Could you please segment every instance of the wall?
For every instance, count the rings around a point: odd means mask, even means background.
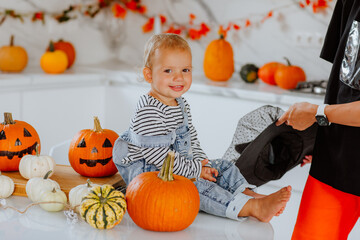
[[[242,26],[242,30],[230,32],[227,39],[233,44],[237,71],[243,64],[251,62],[260,66],[268,61],[284,61],[283,57],[288,57],[293,64],[303,66],[309,80],[316,80],[327,79],[330,65],[318,57],[320,52],[321,46],[335,1],[330,2],[331,6],[326,12],[314,14],[311,7],[303,9],[293,0],[226,0],[222,1],[210,0],[142,0],[148,9],[147,15],[151,16],[160,13],[168,17],[168,22],[188,23],[188,14],[193,13],[197,16],[195,23],[206,22],[213,29],[207,36],[198,41],[190,41],[193,51],[195,71],[201,72],[204,52],[209,42],[217,37],[217,29],[220,23],[226,25],[230,20]],[[25,47],[29,54],[29,65],[39,66],[39,60],[49,41],[61,38],[73,42],[77,50],[77,65],[89,65],[109,61],[115,58],[122,60],[136,67],[140,67],[144,43],[152,33],[142,34],[141,27],[147,19],[130,12],[124,21],[115,19],[103,12],[93,19],[81,16],[74,20],[59,24],[52,17],[46,17],[46,24],[42,25],[41,21],[31,23],[31,17],[26,17],[24,23],[14,19],[8,18],[0,27],[0,45],[7,45],[10,34],[16,34],[16,43]],[[65,0],[61,1],[53,0],[42,1],[38,0],[0,0],[0,12],[4,9],[13,9],[21,13],[38,11],[55,12],[68,8],[70,4],[88,3],[96,0]],[[274,9],[273,17],[261,24],[261,20],[270,9]],[[248,17],[254,24],[244,29],[244,22]]]

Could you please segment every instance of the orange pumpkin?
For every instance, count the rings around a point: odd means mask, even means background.
[[[119,137],[117,133],[111,130],[107,129],[102,129],[98,117],[94,117],[94,129],[84,129],[80,131],[75,135],[70,144],[69,151],[68,155],[69,161],[73,169],[78,173],[83,176],[90,177],[101,177],[114,175],[117,171],[117,169],[112,159],[112,153],[113,147],[115,140]]]
[[[231,44],[227,41],[225,39],[223,34],[221,34],[219,39],[212,41],[208,46],[205,52],[203,68],[205,73],[206,77],[214,81],[226,81],[232,77],[234,70],[234,63],[233,50]]]
[[[0,171],[18,171],[21,158],[25,155],[29,154],[36,155],[36,145],[39,144],[39,154],[40,152],[40,139],[38,134],[34,128],[29,124],[23,121],[15,120],[15,122],[12,118],[12,114],[4,112],[4,122],[0,124]]]
[[[73,65],[73,64],[75,60],[76,56],[76,52],[74,46],[70,42],[60,39],[59,41],[54,43],[54,49],[56,50],[60,50],[64,51],[67,56],[68,60],[67,70],[68,69]]]
[[[179,231],[188,227],[195,219],[198,213],[200,204],[200,198],[196,186],[188,179],[182,176],[173,175],[172,171],[174,159],[174,153],[170,151],[164,162],[160,172],[146,172],[139,175],[132,180],[129,184],[126,191],[126,199],[128,208],[128,212],[133,221],[140,227],[147,230],[156,231]]]
[[[298,83],[299,82],[306,81],[306,75],[304,71],[301,67],[291,65],[290,61],[286,58],[285,58],[288,64],[286,67],[286,65],[282,66],[277,69],[274,77],[275,79],[276,84],[281,88],[286,89],[295,89]]]
[[[264,64],[258,71],[258,77],[264,82],[271,85],[276,85],[275,78],[275,73],[278,68],[282,66],[286,66],[284,64],[277,62],[271,62]]]
[[[20,72],[27,66],[28,60],[28,56],[26,51],[23,47],[19,46],[14,46],[14,36],[12,35],[10,39],[10,45],[8,46],[4,46],[0,48],[0,70],[6,72]]]
[[[49,47],[49,51],[46,51],[42,56],[40,60],[40,65],[44,72],[52,74],[56,74],[63,73],[67,68],[68,64],[68,60],[67,56],[64,51],[60,50],[55,50],[54,45],[52,41],[50,41]]]

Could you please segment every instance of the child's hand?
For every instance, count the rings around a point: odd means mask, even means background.
[[[200,178],[211,181],[216,182],[216,178],[215,180],[214,176],[217,177],[218,175],[218,171],[214,168],[204,166],[208,163],[209,160],[207,159],[203,159],[205,160],[201,161],[202,165],[202,170],[200,176]]]
[[[303,159],[303,161],[300,166],[302,167],[307,164],[312,162],[312,155],[308,155],[304,157],[306,158]]]

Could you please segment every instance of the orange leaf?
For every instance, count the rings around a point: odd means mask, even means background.
[[[125,8],[123,8],[120,4],[116,3],[112,6],[112,11],[115,18],[120,18],[124,19],[126,17],[126,13],[127,13]]]
[[[148,20],[142,27],[143,32],[146,33],[152,31],[154,27],[154,17],[150,18]]]
[[[137,10],[137,6],[138,6],[136,1],[128,1],[130,2],[126,2],[125,5],[126,7],[133,11]]]
[[[189,36],[192,40],[196,40],[200,39],[201,35],[200,35],[198,30],[192,28],[190,29],[189,30]]]
[[[235,24],[234,23],[233,28],[236,30],[240,30],[241,27],[239,25]]]
[[[248,19],[247,18],[245,25],[245,27],[249,27],[251,25],[251,21]]]
[[[138,12],[142,14],[146,13],[147,9],[146,6],[141,6],[138,8]]]
[[[161,15],[160,14],[160,18],[161,24],[164,24],[166,21],[167,20],[165,16]]]

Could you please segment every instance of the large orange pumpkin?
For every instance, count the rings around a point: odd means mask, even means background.
[[[264,64],[258,71],[258,77],[264,82],[271,85],[276,85],[275,78],[275,73],[278,68],[282,66],[286,66],[284,64],[277,62],[271,62]]]
[[[275,79],[276,84],[281,88],[286,89],[295,89],[298,83],[304,81],[306,81],[306,75],[304,71],[301,67],[297,66],[291,65],[290,61],[286,58],[285,58],[288,64],[286,67],[286,65],[282,66],[277,69],[274,77]]]
[[[29,124],[23,121],[16,120],[14,121],[11,113],[4,113],[4,122],[0,124],[0,171],[18,171],[21,158],[25,155],[29,154],[36,155],[36,145],[39,144],[39,154],[40,152],[40,139],[38,134],[34,128]]]
[[[173,175],[172,171],[174,159],[174,153],[170,151],[164,162],[160,172],[146,172],[139,175],[132,180],[129,184],[126,191],[126,199],[128,208],[128,212],[133,221],[140,227],[147,230],[158,231],[179,231],[188,227],[195,219],[198,213],[200,204],[200,198],[196,186],[188,179],[182,176]]]
[[[214,81],[226,81],[232,77],[234,70],[234,63],[233,50],[231,44],[227,41],[225,39],[223,34],[221,34],[219,39],[212,41],[208,46],[205,52],[203,68],[205,73],[206,77]]]
[[[67,70],[68,69],[73,65],[73,64],[75,60],[76,56],[76,52],[74,46],[70,42],[60,39],[60,40],[54,43],[54,49],[56,50],[60,50],[64,51],[67,56],[68,60]]]
[[[112,153],[113,147],[115,140],[119,137],[117,133],[111,130],[107,129],[102,129],[98,117],[94,117],[94,129],[84,129],[80,131],[75,135],[70,144],[68,156],[69,157],[69,161],[73,169],[78,173],[83,176],[92,177],[102,177],[114,175],[117,171],[117,169],[112,159]]]
[[[54,45],[52,41],[50,41],[49,47],[49,51],[46,51],[42,56],[40,60],[40,65],[44,72],[52,74],[59,74],[64,72],[67,68],[68,64],[68,60],[67,56],[65,52],[61,50],[55,50]]]
[[[4,46],[0,48],[0,70],[6,72],[20,72],[27,66],[28,60],[28,56],[26,51],[23,47],[19,46],[14,46],[14,36],[12,35],[10,39],[10,45],[8,46]]]

